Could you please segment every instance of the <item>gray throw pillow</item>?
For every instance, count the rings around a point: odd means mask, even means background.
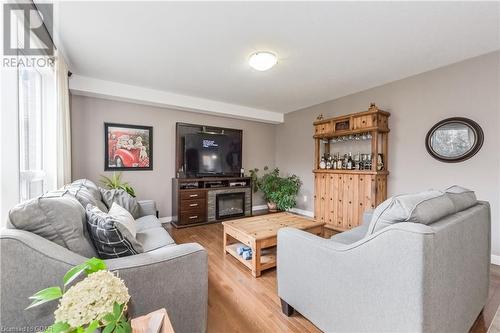
[[[107,259],[123,257],[138,254],[143,252],[142,244],[135,239],[126,227],[119,223],[116,218],[102,211],[97,207],[89,204],[86,208],[87,222],[90,235],[96,249],[100,257],[100,258]]]
[[[96,253],[90,240],[86,234],[85,210],[75,197],[70,194],[65,190],[49,192],[39,197],[20,203],[10,210],[9,215],[9,226],[14,228],[31,232],[53,242],[87,258],[94,257]]]
[[[109,209],[111,208],[113,203],[116,203],[127,210],[135,219],[139,218],[139,205],[136,198],[132,196],[125,191],[121,189],[111,189],[111,190],[100,188],[101,193],[103,201]]]
[[[459,212],[469,208],[477,204],[477,199],[474,191],[467,189],[457,185],[452,186],[445,189],[446,195],[450,198],[453,203],[455,207],[455,212]]]
[[[430,190],[424,192],[395,196],[388,199],[379,205],[375,210],[368,230],[367,235],[373,234],[377,231],[382,229],[389,225],[396,223],[405,222],[421,223],[427,225],[433,223],[442,218],[455,212],[455,207],[452,201],[444,192],[435,190]]]
[[[76,197],[76,198],[84,208],[89,204],[99,207],[100,211],[101,210],[107,213],[108,209],[101,199],[100,191],[97,190],[97,186],[92,182],[83,178],[72,183],[65,186],[64,189]]]

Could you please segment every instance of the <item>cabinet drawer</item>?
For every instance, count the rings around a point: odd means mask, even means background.
[[[194,199],[190,200],[181,200],[180,205],[180,210],[183,211],[204,211],[205,209],[205,199]]]
[[[180,195],[181,199],[181,200],[198,199],[204,199],[205,197],[205,191],[181,191]]]
[[[197,223],[205,222],[206,220],[205,212],[204,211],[200,212],[181,212],[179,218],[179,224],[183,225]]]
[[[376,115],[369,115],[365,116],[355,117],[353,122],[354,124],[354,129],[358,129],[369,128],[374,127],[376,124]]]
[[[326,122],[328,123],[323,123],[315,125],[315,134],[320,135],[324,134],[328,134],[332,132],[332,123],[330,122]]]

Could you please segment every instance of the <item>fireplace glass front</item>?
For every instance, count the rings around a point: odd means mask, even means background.
[[[245,192],[238,192],[236,193],[222,193],[216,195],[216,220],[232,217],[244,216],[245,212]]]

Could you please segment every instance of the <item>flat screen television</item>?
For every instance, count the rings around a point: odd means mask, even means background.
[[[237,140],[226,135],[222,134],[196,133],[192,134],[186,134],[184,138],[184,153],[185,169],[187,177],[212,176],[235,176],[239,175],[241,168],[241,140]]]

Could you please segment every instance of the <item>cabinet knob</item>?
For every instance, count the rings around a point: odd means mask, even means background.
[[[198,203],[194,203],[189,205],[190,207],[194,207],[198,206]]]
[[[196,216],[190,216],[189,219],[195,219],[199,217],[195,215]]]
[[[189,197],[191,198],[198,197],[198,194],[190,194]]]

